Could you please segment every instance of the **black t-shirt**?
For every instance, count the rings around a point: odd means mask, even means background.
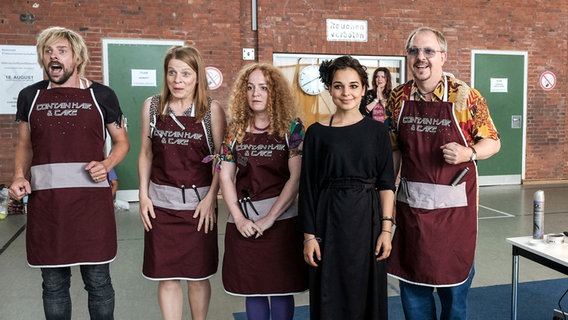
[[[95,99],[101,110],[105,123],[114,123],[121,124],[122,113],[118,99],[114,91],[109,87],[99,83],[91,81],[91,86],[86,89],[90,89],[94,92]],[[17,105],[16,121],[21,121],[28,122],[29,120],[30,109],[36,97],[38,90],[46,90],[49,84],[49,80],[43,80],[27,87],[21,90],[18,96]]]

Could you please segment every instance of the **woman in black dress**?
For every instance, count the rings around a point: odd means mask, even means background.
[[[355,59],[349,56],[343,56],[321,64],[320,76],[330,94],[337,109],[330,119],[310,126],[305,136],[300,183],[299,214],[301,227],[304,234],[304,258],[310,267],[310,309],[311,319],[388,319],[385,259],[390,255],[395,183],[391,146],[386,125],[362,115],[357,109],[368,85],[365,68]]]

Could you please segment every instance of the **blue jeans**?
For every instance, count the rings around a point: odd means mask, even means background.
[[[109,263],[98,265],[81,265],[80,269],[84,284],[88,294],[88,307],[91,320],[110,320],[114,319],[114,315],[115,294],[112,285],[109,270]],[[42,284],[43,292],[42,296],[45,316],[47,320],[70,320],[72,311],[70,294],[69,290],[71,282],[71,267],[58,267],[56,268],[42,268]]]
[[[435,287],[411,284],[400,280],[399,285],[403,309],[406,320],[433,320],[437,319],[436,306],[433,293]],[[467,320],[467,295],[475,273],[474,267],[472,267],[468,279],[461,285],[449,287],[440,287],[436,288],[440,299],[442,309],[440,319],[443,320]]]

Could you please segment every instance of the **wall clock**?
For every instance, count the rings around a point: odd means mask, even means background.
[[[299,72],[298,79],[298,83],[303,92],[309,95],[317,95],[324,91],[325,89],[324,85],[321,81],[319,77],[320,76],[319,71],[319,65],[310,65],[305,67]]]

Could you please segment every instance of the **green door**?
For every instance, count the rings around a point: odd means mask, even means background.
[[[104,82],[116,92],[122,109],[127,121],[127,128],[130,141],[130,151],[124,160],[115,168],[119,179],[119,190],[116,197],[128,201],[138,201],[138,157],[140,150],[140,136],[141,110],[143,102],[149,96],[160,93],[162,87],[163,71],[163,60],[166,52],[172,45],[183,45],[182,41],[123,40],[122,40],[104,39],[103,46]]]
[[[525,130],[527,74],[527,53],[514,51],[474,51],[472,53],[472,86],[478,90],[486,98],[492,118],[499,132],[501,140],[501,147],[500,152],[488,159],[478,162],[480,185],[511,184],[520,184],[524,176],[524,162],[525,144],[523,139]]]

